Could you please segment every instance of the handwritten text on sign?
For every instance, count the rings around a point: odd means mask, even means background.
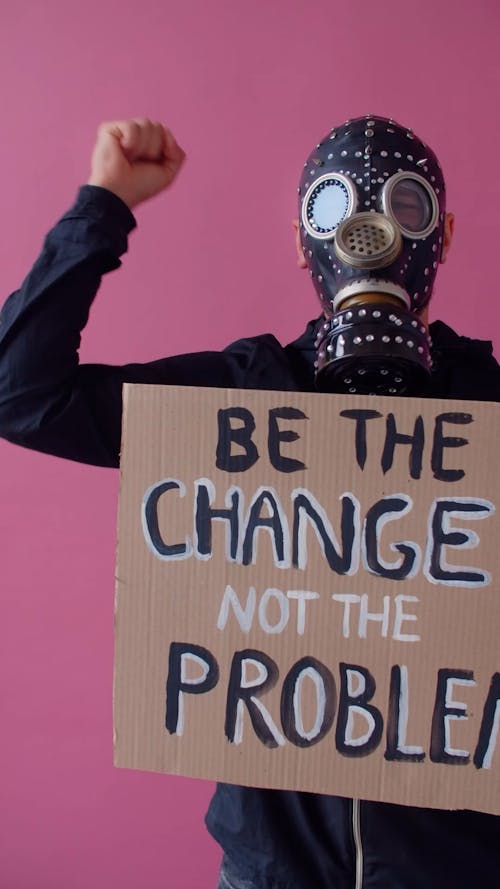
[[[239,392],[137,388],[141,448],[146,424],[151,451],[143,472],[126,430],[122,503],[132,465],[135,524],[128,495],[124,510],[134,529],[118,571],[136,590],[145,586],[129,553],[141,548],[140,571],[150,573],[146,586],[165,608],[165,631],[156,668],[162,681],[162,701],[151,699],[164,734],[158,739],[162,769],[201,774],[195,738],[210,748],[208,777],[379,798],[381,784],[389,790],[380,797],[429,805],[466,805],[490,809],[494,802],[481,803],[482,785],[455,773],[437,799],[429,766],[467,765],[476,773],[493,769],[500,716],[500,675],[498,671],[498,605],[494,590],[498,554],[495,548],[496,494],[487,471],[493,405],[447,402]],[[364,764],[363,788],[345,781],[346,764]],[[417,769],[407,783],[401,763],[424,766],[424,781]],[[299,753],[301,778],[295,783]],[[138,506],[142,532],[137,534]]]

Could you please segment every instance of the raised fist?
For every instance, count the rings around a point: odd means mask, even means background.
[[[169,186],[175,178],[185,158],[185,154],[176,141],[171,132],[160,123],[156,123],[144,118],[136,118],[126,121],[115,121],[101,124],[98,129],[97,140],[93,150],[91,161],[91,174],[87,184],[104,187],[113,192],[125,202],[131,209]]]

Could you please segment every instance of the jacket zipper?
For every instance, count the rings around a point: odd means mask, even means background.
[[[355,889],[362,889],[363,881],[363,851],[361,839],[360,818],[360,799],[352,799],[352,825],[355,850]]]

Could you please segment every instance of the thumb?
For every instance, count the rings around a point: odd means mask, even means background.
[[[101,153],[101,156],[110,159],[125,158],[132,161],[133,145],[128,134],[123,132],[118,124],[113,124],[105,127],[99,132],[97,142],[95,147],[96,151]]]

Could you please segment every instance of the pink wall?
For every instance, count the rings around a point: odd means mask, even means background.
[[[139,229],[133,236],[123,269],[107,278],[84,340],[83,360],[145,360],[175,352],[221,346],[236,337],[271,330],[283,340],[293,337],[317,310],[307,275],[296,268],[291,233],[298,177],[305,155],[330,126],[358,113],[384,114],[412,127],[437,150],[448,176],[450,205],[457,215],[456,246],[439,277],[433,312],[463,332],[500,341],[500,316],[497,292],[500,124],[497,111],[499,10],[495,0],[478,0],[471,5],[423,0],[414,5],[388,0],[380,4],[282,0],[194,0],[190,3],[89,0],[84,4],[49,1],[2,5],[0,41],[2,213],[0,251],[3,290],[6,296],[24,277],[50,224],[66,209],[87,173],[96,125],[103,119],[145,114],[169,123],[188,153],[188,162],[175,189],[138,210]],[[4,889],[205,889],[215,884],[219,852],[204,830],[202,819],[211,790],[210,784],[113,769],[111,717],[114,545],[117,473],[32,454],[0,442],[1,583],[0,588],[0,886]]]

